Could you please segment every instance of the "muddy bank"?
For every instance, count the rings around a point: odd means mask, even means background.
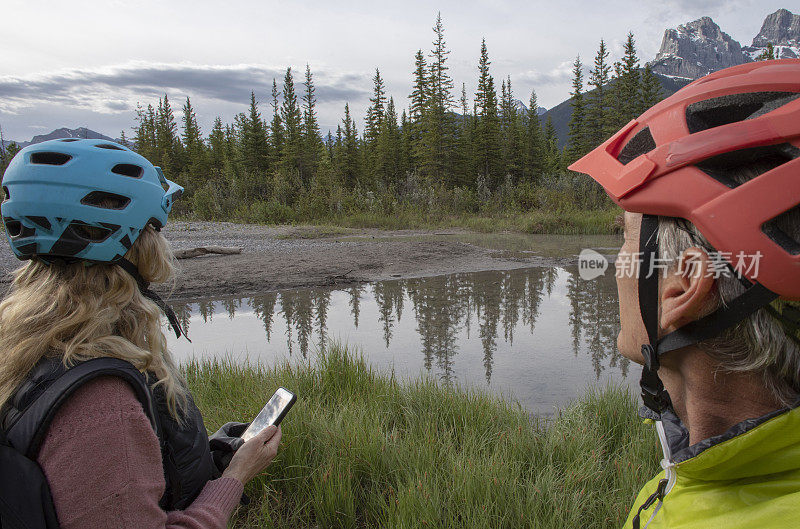
[[[614,237],[596,237],[497,235],[472,234],[461,230],[407,231],[356,230],[258,226],[212,222],[173,222],[163,231],[175,250],[208,245],[234,246],[243,248],[242,254],[225,256],[209,255],[179,261],[180,269],[170,298],[176,300],[231,295],[242,296],[271,290],[326,285],[341,285],[395,278],[417,277],[484,270],[504,270],[534,266],[561,266],[573,263],[581,247],[614,246]],[[0,255],[0,269],[3,283],[9,283],[9,272],[19,265],[2,236]],[[158,288],[165,295],[170,288]]]

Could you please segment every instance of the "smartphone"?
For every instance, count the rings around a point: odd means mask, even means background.
[[[297,398],[295,394],[280,386],[267,403],[245,431],[240,438],[245,442],[259,434],[264,429],[271,425],[278,425],[291,408]]]

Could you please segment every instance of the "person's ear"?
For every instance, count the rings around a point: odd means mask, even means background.
[[[661,318],[660,325],[666,332],[670,332],[682,326],[703,316],[715,294],[715,282],[716,269],[712,261],[704,250],[697,247],[691,247],[682,252],[676,268],[664,278],[661,294]]]

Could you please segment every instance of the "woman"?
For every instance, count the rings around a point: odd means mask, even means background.
[[[277,453],[281,430],[272,426],[240,447],[220,476],[212,460],[202,419],[167,348],[159,319],[163,309],[178,334],[174,313],[147,287],[150,282],[165,282],[173,276],[173,258],[167,242],[159,231],[182,187],[166,180],[160,170],[129,149],[110,142],[68,139],[45,142],[21,150],[4,174],[2,214],[9,242],[16,256],[28,262],[17,270],[9,293],[0,305],[0,404],[4,426],[40,395],[42,386],[74,364],[95,358],[110,357],[125,360],[146,376],[151,388],[159,436],[131,384],[116,376],[101,376],[84,383],[59,407],[44,436],[36,458],[49,483],[59,523],[63,529],[93,527],[186,527],[201,528],[224,527],[242,494],[243,485],[268,466]]]

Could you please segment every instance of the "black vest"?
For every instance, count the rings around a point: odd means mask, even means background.
[[[11,445],[31,459],[35,460],[49,426],[59,406],[82,384],[96,377],[109,375],[121,377],[131,385],[149,418],[160,443],[166,488],[159,505],[165,510],[183,510],[194,501],[206,483],[217,475],[209,448],[207,433],[200,413],[190,396],[182,426],[169,415],[164,391],[159,387],[151,388],[147,382],[147,378],[126,361],[109,358],[99,358],[76,364],[69,371],[77,369],[81,374],[77,381],[67,386],[58,382],[59,377],[67,371],[59,358],[44,358],[37,364],[4,407],[0,416],[2,428],[7,433]],[[43,413],[36,412],[37,401],[49,403]],[[31,439],[27,446],[20,446],[19,439]]]

